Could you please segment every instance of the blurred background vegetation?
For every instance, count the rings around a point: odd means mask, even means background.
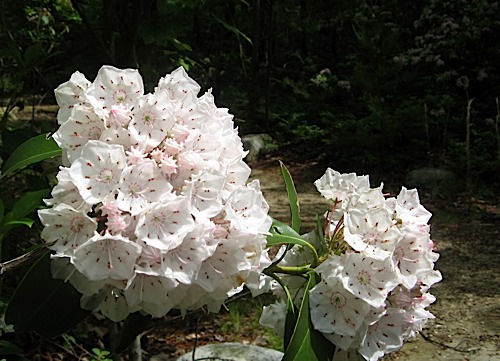
[[[265,131],[271,134],[281,154],[296,155],[305,160],[320,160],[340,170],[349,171],[404,174],[413,169],[424,166],[441,167],[452,171],[471,185],[498,184],[500,172],[499,98],[500,30],[500,2],[488,0],[422,0],[409,2],[354,0],[335,1],[325,0],[233,0],[227,1],[205,0],[1,0],[0,63],[0,98],[7,109],[41,103],[54,103],[53,89],[78,69],[91,80],[102,64],[139,68],[145,79],[147,89],[152,90],[159,77],[181,65],[206,89],[213,87],[217,104],[231,109],[243,134]]]

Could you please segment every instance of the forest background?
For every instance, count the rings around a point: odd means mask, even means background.
[[[242,134],[269,132],[274,141],[268,147],[307,161],[320,161],[342,171],[383,174],[406,174],[417,167],[430,166],[448,169],[458,176],[460,190],[476,190],[492,197],[500,176],[500,144],[499,125],[500,3],[492,0],[350,1],[264,0],[199,1],[189,0],[27,0],[17,1],[1,0],[0,97],[7,113],[14,108],[54,102],[53,89],[78,69],[92,80],[101,64],[138,68],[145,79],[146,90],[152,91],[159,77],[183,65],[205,90],[212,88],[218,106],[228,107],[235,117]],[[55,129],[55,124],[32,123],[14,126],[17,136],[3,131],[4,144],[19,143],[31,133]],[[4,160],[13,145],[2,148]]]

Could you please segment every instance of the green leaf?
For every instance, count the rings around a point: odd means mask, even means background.
[[[35,191],[28,192],[22,196],[19,200],[17,200],[11,210],[6,216],[6,221],[9,220],[21,219],[29,214],[42,204],[42,200],[47,197],[50,193],[50,189],[44,189]]]
[[[114,346],[113,354],[119,354],[125,350],[135,339],[139,335],[144,331],[149,324],[151,320],[150,316],[141,315],[138,311],[134,313],[129,315],[125,321],[125,323],[120,331],[117,344]]]
[[[327,361],[332,358],[335,350],[333,344],[326,340],[320,332],[314,329],[310,317],[309,292],[316,284],[316,280],[317,274],[312,271],[308,273],[309,280],[305,290],[298,317],[292,337],[283,357],[281,361],[300,361],[304,360],[313,361]]]
[[[5,212],[5,207],[4,203],[2,199],[0,199],[0,226],[2,223],[4,218]]]
[[[16,345],[6,340],[0,340],[0,355],[18,355],[25,351]]]
[[[252,41],[251,40],[247,35],[242,32],[237,28],[234,26],[229,24],[214,14],[211,14],[216,21],[223,26],[228,30],[232,32],[237,36],[241,36],[248,42],[252,45],[253,45]]]
[[[50,252],[47,251],[29,270],[15,291],[6,310],[5,320],[7,324],[14,324],[16,331],[35,331],[43,337],[50,338],[57,336],[70,329],[90,314],[90,312],[82,309],[80,303],[81,294],[71,285],[60,280],[53,279],[51,275],[50,262]]]
[[[288,244],[287,250],[291,248],[294,244],[299,245],[306,247],[311,250],[314,257],[313,266],[314,267],[316,266],[319,260],[317,252],[315,248],[312,244],[305,240],[292,228],[284,223],[283,223],[274,219],[269,231],[270,235],[267,236],[267,246],[270,246],[278,244]]]
[[[300,239],[305,242],[297,232],[292,228],[286,224],[275,219],[273,219],[273,221],[269,231],[272,235],[268,236],[268,244],[270,245],[280,243],[283,243],[281,242],[273,242],[273,238],[277,236],[287,236],[292,238],[296,238]],[[269,243],[270,241],[272,243],[270,244]]]
[[[31,228],[34,222],[32,219],[26,218],[22,218],[24,219],[20,219],[7,221],[1,226],[3,227],[2,232],[6,232],[14,228],[16,228],[22,226],[26,226],[29,228]]]
[[[295,307],[293,301],[290,297],[287,297],[287,309],[285,321],[284,340],[284,349],[286,350],[287,349],[293,334],[297,321],[297,319]],[[289,293],[286,294],[289,295]]]
[[[1,178],[11,173],[27,166],[41,161],[47,159],[61,155],[62,151],[57,145],[53,138],[47,138],[48,134],[41,134],[24,142],[15,149],[4,164],[3,171],[0,177]]]
[[[300,210],[297,193],[293,180],[288,170],[284,164],[280,161],[281,170],[284,180],[289,202],[290,209],[291,215],[291,225],[294,230],[298,233],[300,232],[301,223],[300,216]]]

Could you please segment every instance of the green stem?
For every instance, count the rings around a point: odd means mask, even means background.
[[[273,278],[278,277],[274,274],[279,273],[291,275],[296,275],[300,276],[304,275],[308,272],[310,271],[314,271],[314,270],[311,266],[313,265],[306,265],[297,267],[293,266],[280,266],[273,264],[264,270],[265,274]]]

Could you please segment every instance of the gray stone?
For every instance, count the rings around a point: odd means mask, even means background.
[[[250,162],[258,160],[266,153],[267,149],[267,145],[271,143],[272,139],[270,135],[264,133],[260,134],[249,134],[242,137],[242,140],[244,149],[250,151],[245,159]]]
[[[196,349],[194,360],[199,360],[203,359],[217,361],[279,361],[283,358],[283,353],[275,350],[254,345],[246,345],[239,343],[222,343],[220,344],[213,344],[202,346]],[[179,357],[176,361],[192,361],[193,359],[192,351]]]
[[[434,195],[440,194],[445,196],[454,194],[460,191],[463,187],[463,180],[459,180],[457,176],[452,172],[446,169],[429,167],[422,168],[419,168],[412,171],[406,176],[406,186],[410,188],[417,188],[421,191]]]

